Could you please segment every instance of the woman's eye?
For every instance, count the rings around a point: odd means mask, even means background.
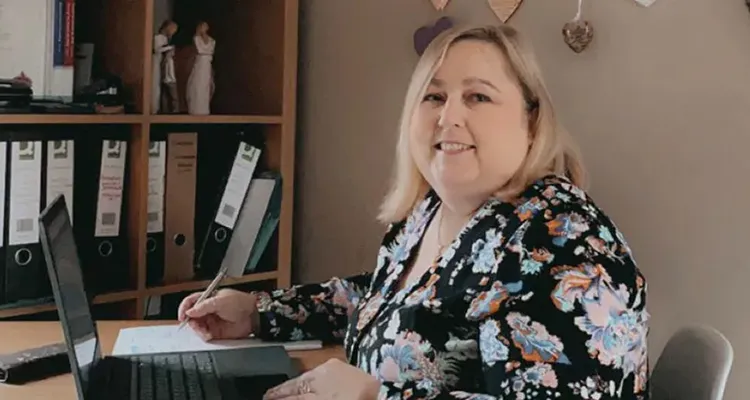
[[[430,102],[440,102],[442,101],[442,97],[440,95],[436,94],[427,94],[423,97],[423,101]]]
[[[491,100],[489,97],[483,94],[479,93],[472,93],[469,97],[472,101],[483,102],[490,102]]]

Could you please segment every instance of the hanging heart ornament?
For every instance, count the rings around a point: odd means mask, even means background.
[[[578,5],[578,12],[574,18],[563,26],[562,31],[565,43],[576,53],[580,53],[587,48],[593,39],[594,33],[594,29],[590,22],[582,19],[581,17],[582,5],[582,0],[579,0]]]
[[[523,0],[488,0],[488,4],[496,16],[503,22],[507,22],[520,6]]]
[[[432,41],[437,36],[444,31],[452,27],[453,23],[450,17],[446,16],[442,17],[432,25],[426,25],[421,27],[416,30],[413,36],[414,47],[417,54],[421,56],[427,47]]]
[[[593,39],[594,32],[593,27],[588,21],[580,20],[567,22],[562,29],[565,43],[575,52],[580,53],[586,49]]]
[[[450,0],[430,0],[435,9],[439,11],[443,10],[446,6],[449,1]]]

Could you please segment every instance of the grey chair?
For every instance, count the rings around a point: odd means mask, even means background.
[[[732,346],[725,336],[714,328],[705,326],[692,326],[681,329],[671,337],[657,361],[653,369],[650,380],[652,400],[722,400],[726,384],[732,366],[734,354]]]

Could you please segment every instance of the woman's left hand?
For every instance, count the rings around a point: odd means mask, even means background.
[[[379,393],[380,383],[376,378],[353,366],[337,359],[331,359],[323,364],[295,378],[285,382],[269,390],[264,396],[264,400],[323,400],[336,399],[359,400],[375,400]]]

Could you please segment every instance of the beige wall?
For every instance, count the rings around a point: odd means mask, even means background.
[[[739,399],[750,390],[750,344],[742,337],[750,331],[749,297],[750,259],[745,253],[750,247],[750,161],[745,156],[750,146],[750,17],[743,1],[659,0],[649,9],[638,7],[632,0],[589,1],[583,13],[596,27],[595,41],[586,53],[576,55],[563,44],[560,29],[575,13],[576,1],[526,1],[510,22],[531,36],[563,120],[582,145],[594,181],[590,191],[625,233],[650,283],[649,305],[653,318],[651,335],[652,357],[659,354],[668,336],[681,325],[694,322],[715,325],[733,341],[737,353],[726,399]],[[373,220],[390,171],[398,115],[409,75],[416,59],[410,39],[414,29],[439,17],[427,0],[380,0],[374,1],[302,0],[299,144],[296,228],[296,277],[304,283],[373,268],[382,228]],[[445,12],[461,21],[496,21],[483,0],[452,0]]]

